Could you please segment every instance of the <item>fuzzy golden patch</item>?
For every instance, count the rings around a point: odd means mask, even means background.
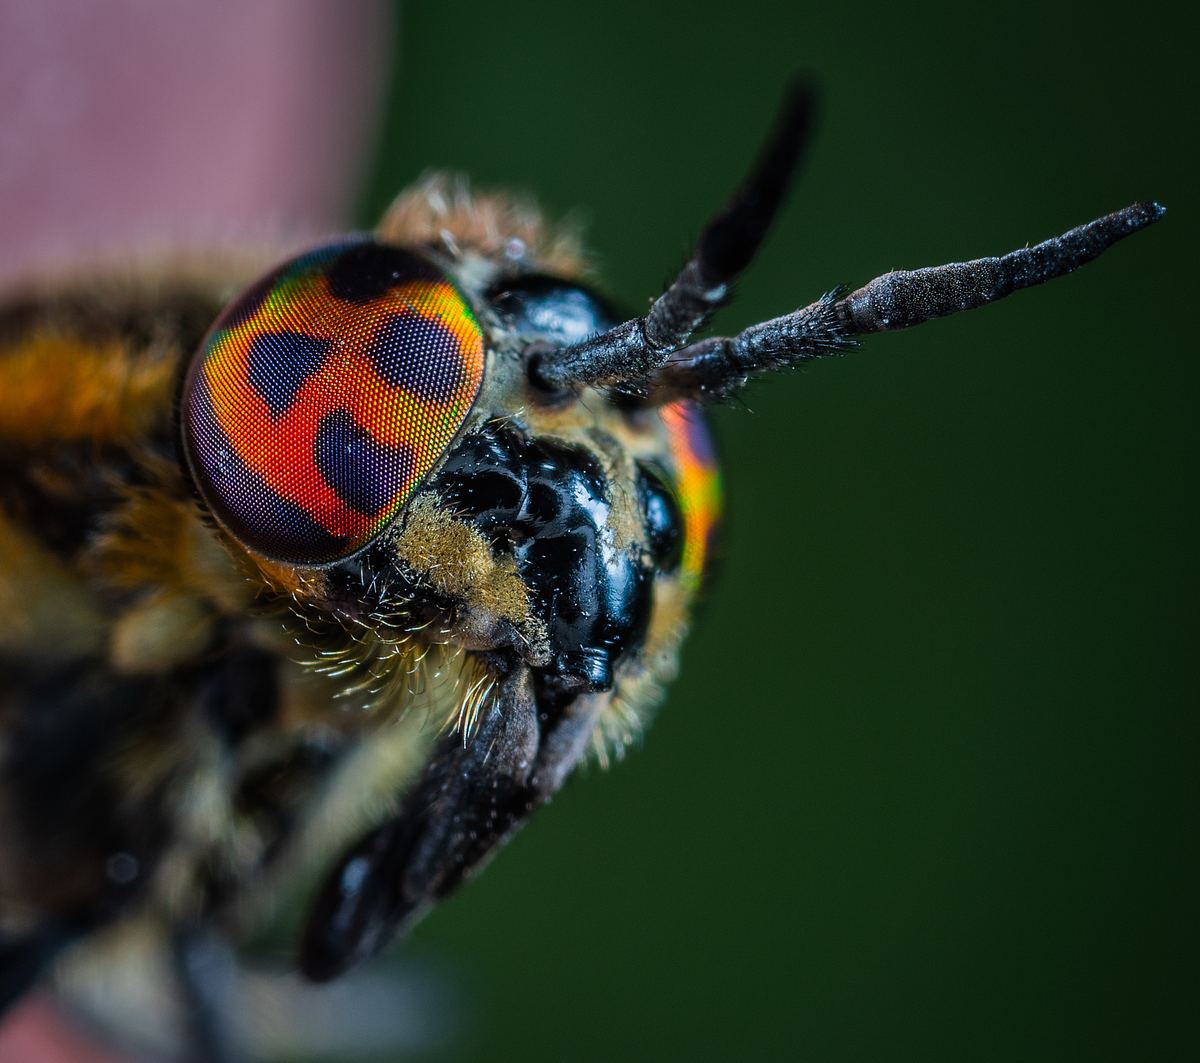
[[[531,620],[527,590],[518,573],[515,559],[507,555],[496,556],[485,536],[471,524],[455,518],[430,495],[422,495],[413,502],[402,532],[395,541],[397,555],[430,582],[434,589],[484,612],[506,619],[521,628],[527,628]]]
[[[135,352],[118,339],[96,345],[70,332],[47,328],[32,332],[14,344],[0,349],[0,440],[31,448],[48,442],[86,440],[98,443],[114,443],[134,439],[144,434],[170,411],[175,369],[172,361],[152,352]]]

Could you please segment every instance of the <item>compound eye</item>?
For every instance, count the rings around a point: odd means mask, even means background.
[[[271,559],[302,565],[324,565],[346,558],[369,544],[396,516],[457,435],[481,386],[484,358],[482,333],[464,297],[441,271],[413,252],[362,239],[320,247],[279,267],[234,301],[218,318],[192,361],[182,395],[183,447],[197,487],[217,520],[248,549]]]

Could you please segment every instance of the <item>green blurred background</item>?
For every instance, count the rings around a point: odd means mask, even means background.
[[[391,104],[359,220],[367,225],[395,192],[429,166],[460,168],[480,183],[527,189],[555,213],[583,206],[609,292],[633,308],[658,292],[752,157],[790,72],[812,71],[824,93],[820,128],[798,191],[721,325],[729,330],[791,309],[838,283],[858,284],[885,270],[1002,252],[1144,197],[1168,203],[1168,219],[1074,276],[965,316],[870,341],[862,352],[772,379],[714,417],[727,477],[728,525],[721,571],[685,651],[682,674],[644,744],[615,770],[575,780],[474,884],[428,919],[392,961],[458,985],[444,1059],[657,1059],[972,1060],[1165,1059],[1197,1046],[1197,761],[1195,451],[1195,29],[1149,7],[830,4],[536,5],[413,2],[399,18]]]

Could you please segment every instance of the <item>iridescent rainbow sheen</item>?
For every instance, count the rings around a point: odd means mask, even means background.
[[[198,487],[216,517],[244,546],[269,558],[300,564],[325,564],[350,555],[369,543],[393,520],[457,434],[480,388],[484,363],[483,336],[468,304],[442,271],[410,251],[356,239],[319,248],[278,268],[235,301],[219,318],[195,358],[183,392],[184,446]]]
[[[676,484],[684,526],[684,546],[681,567],[682,580],[694,587],[699,586],[710,558],[721,511],[722,500],[721,481],[712,439],[699,405],[687,402],[679,402],[662,407],[660,413],[669,431],[670,447],[676,467]]]

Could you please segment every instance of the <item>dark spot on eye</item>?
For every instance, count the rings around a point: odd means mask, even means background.
[[[414,312],[403,312],[388,316],[376,332],[368,354],[378,374],[391,385],[403,388],[420,400],[442,404],[449,402],[457,393],[463,381],[463,367],[458,340],[450,330],[440,322]]]
[[[186,398],[185,446],[189,454],[197,481],[214,514],[240,542],[268,556],[300,564],[318,564],[345,555],[348,540],[325,531],[298,505],[280,496],[256,473],[245,464],[217,420],[206,383],[201,375],[196,376]]]
[[[409,251],[367,241],[352,246],[340,253],[327,268],[326,273],[329,290],[333,296],[343,301],[360,304],[369,302],[382,296],[398,284],[418,279],[439,280],[441,275],[432,265]]]
[[[322,365],[325,356],[331,346],[331,342],[292,331],[260,333],[252,339],[247,362],[247,375],[250,383],[267,404],[274,416],[278,417],[291,405],[303,384]]]
[[[396,448],[380,443],[355,421],[347,409],[339,409],[325,416],[319,424],[314,442],[314,461],[327,483],[347,505],[369,516],[376,516],[401,490],[414,469],[413,455],[407,447]]]

